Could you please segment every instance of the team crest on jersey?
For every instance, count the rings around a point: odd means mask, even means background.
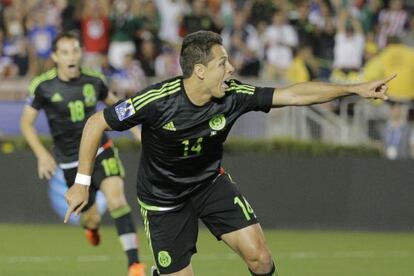
[[[94,86],[91,84],[84,84],[82,93],[83,92],[85,104],[87,106],[95,106],[97,101],[96,98],[96,92]]]
[[[218,114],[220,115],[215,115],[209,122],[209,124],[210,128],[216,131],[222,130],[225,126],[226,124],[226,120],[224,115],[222,114]]]
[[[57,103],[55,102],[61,102],[63,99],[61,95],[57,92],[55,92],[51,98],[51,102]]]
[[[130,117],[134,114],[135,114],[135,110],[131,99],[129,99],[127,100],[122,102],[116,106],[115,105],[115,110],[119,120],[122,121]]]

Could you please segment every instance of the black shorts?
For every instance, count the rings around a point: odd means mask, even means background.
[[[111,147],[106,149],[96,157],[95,162],[94,168],[91,179],[91,184],[89,188],[89,195],[88,204],[82,209],[82,213],[83,212],[89,209],[95,202],[96,194],[100,187],[102,181],[106,178],[112,176],[117,176],[124,177],[124,169],[121,161],[118,156],[116,148]],[[70,187],[74,184],[78,167],[67,169],[63,169],[63,171],[67,186]]]
[[[200,218],[214,236],[219,240],[223,234],[235,231],[257,223],[258,221],[253,210],[247,201],[239,191],[236,185],[232,180],[229,174],[225,173],[219,176],[213,182],[199,190],[188,200],[184,203],[170,210],[156,211],[150,208],[141,206],[141,211],[144,221],[145,231],[154,255],[158,269],[162,275],[176,272],[188,266],[191,260],[191,256],[197,252],[196,245],[198,233],[198,219]]]

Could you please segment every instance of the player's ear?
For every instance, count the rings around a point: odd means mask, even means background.
[[[205,74],[206,68],[203,64],[195,64],[194,67],[193,74],[195,74],[199,79],[203,79],[205,78]]]
[[[52,59],[56,64],[57,62],[57,56],[55,52],[52,52],[52,56],[51,54]]]

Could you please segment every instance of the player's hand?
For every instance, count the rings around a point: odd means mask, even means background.
[[[358,94],[360,96],[366,98],[370,98],[386,100],[389,98],[386,94],[386,93],[388,89],[387,83],[393,79],[398,75],[395,74],[391,76],[382,80],[378,80],[367,82],[360,84],[354,86],[355,90],[354,92]]]
[[[75,213],[75,215],[78,215],[88,202],[89,192],[89,186],[79,184],[75,184],[71,186],[67,192],[66,191],[65,196],[68,206],[68,208],[65,215],[64,222],[65,223],[67,223],[72,213]]]
[[[56,163],[54,159],[50,153],[47,152],[38,157],[38,175],[40,179],[44,179],[45,178],[48,180],[50,180],[54,173],[56,169]]]

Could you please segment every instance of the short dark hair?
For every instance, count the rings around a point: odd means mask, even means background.
[[[222,39],[220,35],[216,33],[209,31],[197,31],[186,36],[183,41],[181,50],[180,59],[180,63],[184,78],[188,78],[192,75],[194,68],[195,64],[201,64],[206,65],[212,59],[211,54],[211,49],[213,45],[222,45]]]
[[[63,32],[59,34],[58,35],[53,41],[52,44],[52,51],[55,52],[57,51],[57,43],[62,39],[74,39],[81,43],[78,35],[74,32]]]

